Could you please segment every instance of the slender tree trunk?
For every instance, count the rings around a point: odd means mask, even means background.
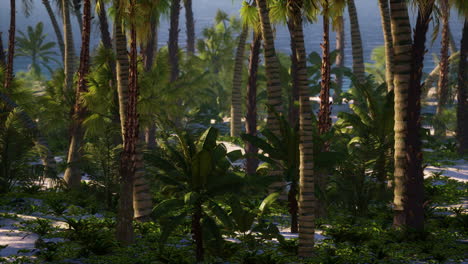
[[[246,128],[246,133],[250,135],[257,136],[257,85],[258,69],[260,57],[261,36],[257,33],[253,32],[253,41],[251,47],[249,62],[248,78],[247,91],[247,101]],[[246,172],[251,175],[255,174],[258,167],[259,162],[257,158],[253,157],[253,155],[257,154],[258,150],[255,146],[248,142],[247,141],[245,147],[246,157]]]
[[[106,49],[112,49],[112,41],[109,29],[109,25],[105,7],[105,3],[101,0],[97,0],[97,2],[99,6],[98,14],[100,33],[101,31],[101,37],[103,45]]]
[[[16,0],[10,0],[10,26],[9,31],[8,50],[8,54],[7,61],[4,78],[4,90],[7,92],[11,91],[10,90],[10,86],[13,79],[13,70],[14,70],[13,66],[14,60],[15,44],[16,22]]]
[[[80,66],[78,74],[79,78],[75,96],[75,102],[70,131],[71,131],[71,136],[67,160],[67,167],[64,174],[64,178],[69,188],[75,189],[80,187],[81,181],[81,172],[80,165],[82,158],[82,145],[84,134],[83,122],[86,117],[87,111],[86,107],[83,104],[82,94],[88,91],[88,89],[86,77],[89,72],[89,55],[91,26],[91,5],[90,0],[84,0],[83,20],[84,20],[82,32],[82,41],[80,59]]]
[[[439,67],[438,96],[438,102],[436,110],[436,117],[436,122],[434,123],[435,135],[440,136],[445,136],[446,134],[445,124],[439,119],[448,102],[449,96],[449,47],[450,43],[449,34],[449,22],[450,10],[448,0],[439,0],[442,24],[442,33],[441,50]]]
[[[44,6],[51,20],[51,23],[55,33],[57,39],[57,43],[59,47],[62,57],[63,60],[65,56],[65,54],[64,42],[63,38],[59,25],[55,16],[55,14],[52,9],[49,0],[42,0]]]
[[[242,130],[242,124],[241,120],[242,114],[242,95],[241,88],[243,81],[243,71],[246,41],[249,30],[247,26],[244,26],[242,31],[240,35],[235,59],[233,79],[232,83],[231,108],[231,125],[230,130],[231,137],[235,137],[239,136]]]
[[[62,4],[63,32],[65,37],[64,42],[65,51],[64,66],[65,78],[64,85],[65,95],[69,91],[73,89],[74,62],[75,56],[73,37],[71,23],[70,24],[69,0],[61,0]]]
[[[179,48],[178,44],[179,32],[179,17],[181,5],[180,4],[180,0],[172,0],[171,5],[170,18],[169,41],[168,45],[169,53],[169,63],[171,67],[170,81],[173,82],[177,80],[179,75]]]
[[[126,134],[125,131],[125,125],[127,118],[126,107],[128,100],[129,71],[129,66],[126,35],[121,26],[121,23],[114,23],[115,28],[116,44],[116,53],[117,65],[116,69],[117,73],[117,88],[119,105],[120,123],[121,123],[122,137]]]
[[[360,29],[356,8],[354,0],[348,0],[348,10],[350,19],[351,31],[352,52],[353,58],[353,72],[357,79],[361,83],[365,81],[365,66],[364,61],[363,46]]]
[[[156,145],[155,138],[156,140],[156,128],[155,124],[151,124],[145,131],[145,141],[147,148],[147,149],[151,150],[155,149]]]
[[[306,54],[302,23],[302,16],[301,12],[303,1],[299,0],[292,6],[292,10],[294,22],[294,36],[297,58],[297,71],[299,90],[299,133],[300,137],[299,148],[300,159],[299,170],[299,217],[298,222],[299,240],[298,255],[301,257],[311,257],[313,254],[315,230],[314,223],[315,204],[314,185],[313,156],[313,125],[312,118],[313,114],[310,99],[310,95],[308,86],[308,82],[306,62]]]
[[[422,89],[421,80],[423,72],[424,57],[426,49],[426,36],[431,18],[434,0],[429,0],[423,9],[420,7],[414,35],[414,40],[412,54],[412,68],[408,96],[407,143],[407,171],[406,186],[405,209],[406,225],[411,228],[417,230],[424,230],[424,176],[422,164],[423,160],[422,151],[422,145],[420,132],[421,130],[421,93]]]
[[[299,110],[298,106],[299,98],[299,87],[298,82],[297,63],[298,65],[297,59],[297,55],[294,38],[294,21],[290,18],[287,23],[291,41],[290,40],[291,50],[291,75],[292,79],[291,88],[291,93],[289,96],[290,99],[289,104],[288,116],[289,122],[291,127],[298,128],[297,124],[299,117]]]
[[[394,55],[393,44],[393,40],[391,31],[390,16],[390,10],[388,4],[388,0],[379,0],[379,6],[381,15],[381,19],[384,36],[385,49],[386,71],[386,80],[388,92],[389,91],[393,90],[393,64]]]
[[[81,4],[82,0],[72,0],[73,2],[73,11],[77,20],[79,28],[80,28],[80,32],[82,33],[83,25],[82,15],[80,11],[81,9]]]
[[[131,39],[130,50],[130,64],[128,94],[128,101],[126,105],[126,116],[123,151],[121,155],[120,167],[121,185],[119,207],[117,221],[117,239],[124,245],[132,244],[134,239],[133,224],[134,210],[133,206],[134,180],[137,164],[137,148],[139,136],[139,123],[137,109],[138,95],[139,91],[138,86],[137,43],[137,38],[136,34],[135,21],[132,20],[130,32]],[[131,0],[131,17],[135,17],[135,10],[136,0]]]
[[[272,28],[270,23],[269,12],[266,0],[256,0],[256,4],[258,9],[260,19],[264,51],[266,73],[267,85],[267,103],[269,107],[267,119],[267,126],[274,134],[279,134],[280,124],[274,113],[275,112],[282,113],[283,109],[282,104],[282,93],[280,77],[280,65],[276,53]],[[284,184],[281,182],[272,183],[271,189],[277,190],[283,188]],[[269,174],[273,177],[278,177],[283,174],[281,170],[272,170]]]
[[[192,7],[192,0],[184,0],[185,13],[186,17],[187,45],[187,51],[189,55],[193,55],[195,52],[195,25]]]
[[[411,29],[406,0],[390,0],[391,20],[392,35],[395,54],[394,63],[394,67],[395,119],[394,132],[395,130],[395,144],[394,165],[395,169],[394,174],[394,201],[393,203],[394,217],[393,225],[397,227],[405,226],[404,201],[404,197],[406,190],[405,179],[407,172],[407,164],[406,160],[407,150],[406,146],[407,136],[407,126],[408,114],[407,110],[408,102],[408,92],[410,81],[410,75],[412,68],[412,44]]]
[[[150,35],[147,42],[143,47],[142,51],[143,55],[143,63],[145,72],[149,72],[151,69],[153,65],[155,57],[155,50],[154,48],[156,44],[157,46],[156,39],[157,30],[158,24],[158,22],[155,18],[150,24]]]
[[[192,237],[195,242],[196,246],[196,259],[197,263],[202,263],[204,259],[203,237],[203,232],[201,223],[202,215],[202,209],[201,204],[196,204],[194,210],[194,212],[192,216]]]
[[[459,64],[458,85],[457,96],[458,100],[457,109],[457,137],[459,144],[459,154],[468,154],[468,78],[467,74],[468,60],[468,18],[465,18],[462,37],[460,49],[460,60]]]
[[[6,56],[3,45],[2,34],[4,32],[0,32],[0,67],[5,67],[6,65]]]
[[[298,188],[297,183],[292,183],[288,194],[288,210],[290,214],[291,220],[291,233],[295,233],[295,234],[299,232],[298,225],[298,212],[299,210],[297,197],[298,193]]]
[[[335,63],[337,67],[342,68],[344,67],[345,55],[345,37],[344,20],[343,16],[339,16],[336,20],[336,49],[338,52],[336,57],[336,61]],[[336,76],[336,87],[334,93],[334,102],[340,104],[342,103],[341,96],[343,84],[343,74],[339,72]]]

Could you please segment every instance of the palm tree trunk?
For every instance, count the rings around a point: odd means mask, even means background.
[[[112,49],[112,43],[111,36],[109,30],[109,25],[105,7],[105,3],[101,0],[97,0],[97,2],[99,6],[98,14],[99,24],[103,46],[107,49]]]
[[[266,73],[267,85],[267,103],[269,107],[267,119],[267,126],[274,134],[279,134],[280,125],[278,120],[275,115],[275,113],[282,113],[283,110],[282,105],[282,93],[280,77],[280,65],[276,53],[272,28],[270,23],[269,12],[266,0],[256,0],[256,4],[258,9],[260,19],[264,51]],[[271,189],[277,190],[283,188],[284,184],[281,182],[272,183]],[[269,174],[273,177],[277,177],[283,174],[281,170],[272,170]]]
[[[179,49],[178,43],[179,31],[179,17],[181,5],[180,4],[180,0],[172,0],[171,4],[170,19],[169,41],[168,45],[169,55],[169,63],[171,67],[170,81],[173,82],[177,80],[179,75],[179,53],[178,55]]]
[[[359,82],[365,82],[365,70],[363,50],[363,46],[360,29],[356,8],[354,0],[348,0],[348,10],[350,19],[351,31],[352,52],[353,58],[353,72]]]
[[[81,7],[81,1],[83,0],[72,0],[73,2],[73,11],[77,20],[79,28],[80,28],[80,32],[82,33],[83,25],[82,15],[80,11]]]
[[[79,78],[75,96],[75,103],[70,132],[71,130],[71,136],[67,161],[68,166],[67,167],[64,174],[64,178],[69,188],[75,189],[80,187],[81,181],[81,176],[80,163],[82,159],[82,143],[84,135],[83,121],[86,118],[87,110],[83,104],[82,94],[88,91],[86,76],[89,72],[89,62],[90,58],[89,54],[91,27],[91,5],[90,0],[84,0],[83,15],[82,44],[80,58],[80,66],[78,74]]]
[[[10,0],[10,26],[9,31],[8,52],[7,63],[6,65],[4,81],[4,90],[9,93],[11,83],[13,79],[13,73],[14,67],[13,69],[14,58],[15,44],[16,22],[16,0]]]
[[[54,13],[51,7],[50,2],[49,0],[42,0],[42,2],[51,20],[52,26],[56,35],[57,41],[62,57],[63,60],[65,56],[65,54],[64,42],[63,37],[60,28]]]
[[[150,35],[147,42],[143,47],[142,51],[143,55],[143,59],[144,69],[146,72],[150,71],[153,65],[155,56],[155,45],[157,45],[156,41],[158,22],[155,18],[150,24]]]
[[[336,57],[336,61],[335,63],[338,68],[343,68],[345,59],[345,37],[344,20],[343,16],[338,16],[336,19],[336,49],[338,52]],[[343,84],[343,73],[336,73],[336,87],[334,91],[334,99],[335,104],[337,102],[341,105],[341,96]]]
[[[243,78],[243,72],[245,49],[247,37],[249,30],[247,26],[244,26],[242,31],[239,37],[238,45],[236,53],[234,68],[233,81],[231,100],[231,124],[230,131],[231,137],[238,137],[242,130],[242,124],[241,120],[242,114],[242,94],[241,89]]]
[[[2,36],[2,33],[4,32],[0,32],[0,67],[5,67],[6,65],[6,55],[4,51]]]
[[[138,93],[137,48],[137,38],[134,20],[131,24],[130,34],[131,38],[130,51],[130,69],[129,74],[128,101],[126,105],[126,116],[123,151],[121,156],[120,167],[121,184],[119,206],[117,221],[117,240],[124,245],[132,244],[134,239],[133,224],[134,210],[133,206],[134,184],[134,179],[137,166],[137,148],[139,136],[139,123],[137,109]],[[131,0],[131,17],[134,17],[135,11],[136,0]]]
[[[386,71],[386,80],[388,92],[389,91],[393,90],[393,60],[394,56],[393,43],[390,20],[390,12],[388,4],[388,0],[379,0],[379,6],[381,15],[381,19],[384,36],[385,49]]]
[[[203,237],[203,232],[201,223],[202,215],[202,205],[198,203],[195,206],[193,215],[192,216],[192,237],[195,242],[196,246],[196,259],[197,263],[202,263],[204,259]]]
[[[408,153],[407,156],[407,166],[406,186],[405,209],[406,225],[411,228],[420,231],[424,229],[424,176],[422,164],[423,160],[422,151],[422,145],[420,132],[421,130],[421,93],[422,89],[421,80],[423,72],[426,37],[434,3],[434,0],[429,0],[423,8],[419,7],[418,17],[414,34],[414,40],[412,54],[412,66],[408,98],[407,138],[406,147]]]
[[[247,91],[247,104],[246,124],[246,133],[250,135],[257,136],[257,86],[258,68],[260,57],[261,36],[257,33],[253,32],[253,41],[251,47],[249,62],[248,78]],[[246,156],[246,173],[251,175],[255,174],[259,163],[258,159],[252,155],[257,155],[258,149],[250,143],[246,142],[245,148]]]
[[[69,91],[73,89],[73,85],[74,63],[75,55],[73,37],[71,24],[70,20],[69,5],[68,0],[61,0],[62,4],[63,32],[65,37],[64,40],[65,53],[64,62],[64,70],[65,74],[64,89],[66,95]]]
[[[303,2],[300,0],[294,5],[292,10],[294,22],[294,39],[297,57],[297,71],[299,90],[299,133],[300,137],[299,150],[300,155],[299,176],[299,218],[298,222],[299,228],[299,240],[298,255],[301,257],[311,257],[313,254],[315,229],[314,224],[315,203],[314,186],[313,155],[313,125],[312,118],[313,114],[310,99],[310,95],[308,86],[308,82],[306,62],[306,53],[304,41],[304,37],[302,23],[302,16],[301,11]]]
[[[126,35],[121,26],[121,23],[114,23],[115,28],[116,42],[116,51],[117,67],[116,66],[117,73],[117,88],[119,105],[119,109],[122,134],[123,138],[125,134],[125,124],[127,118],[126,107],[128,100],[129,71],[129,66]]]
[[[395,134],[394,189],[394,199],[393,204],[394,218],[393,222],[394,226],[399,227],[405,225],[404,202],[404,197],[406,190],[405,179],[407,171],[406,155],[407,155],[406,143],[407,139],[407,123],[408,115],[407,111],[408,99],[408,92],[410,81],[410,77],[412,61],[412,47],[411,28],[408,14],[408,10],[406,0],[390,0],[391,20],[392,35],[395,53],[394,62],[394,84],[395,102],[394,106],[395,114],[395,119],[394,130]]]
[[[459,65],[458,84],[457,97],[458,101],[457,110],[457,137],[459,144],[459,154],[468,154],[468,78],[467,74],[468,60],[468,18],[465,18],[462,37],[460,49],[460,60]]]
[[[290,40],[291,50],[291,70],[290,68],[292,80],[291,87],[291,92],[289,96],[289,103],[288,116],[289,122],[291,127],[298,128],[297,124],[299,117],[299,109],[297,105],[299,98],[299,90],[297,69],[297,55],[294,38],[294,21],[290,18],[287,23],[291,41]]]
[[[436,117],[437,117],[440,117],[447,104],[449,95],[449,47],[450,43],[449,32],[449,22],[450,10],[448,0],[439,0],[440,6],[442,25],[442,34],[441,51],[439,67],[438,96],[438,102],[436,110]],[[445,136],[446,132],[445,125],[437,118],[434,124],[435,134],[437,136]]]
[[[193,55],[195,52],[195,25],[192,7],[192,0],[184,0],[185,13],[186,17],[186,21],[187,41],[187,51],[189,55]]]

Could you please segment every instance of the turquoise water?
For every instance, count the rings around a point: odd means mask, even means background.
[[[383,45],[383,38],[380,21],[380,16],[377,4],[377,0],[356,0],[356,2],[364,48],[366,62],[370,62],[371,51],[378,46]],[[238,0],[193,0],[194,14],[196,21],[196,27],[197,35],[200,35],[203,28],[211,25],[217,10],[220,9],[232,15],[237,15],[242,1]],[[25,31],[28,25],[32,26],[41,21],[45,24],[45,30],[48,35],[47,39],[54,42],[56,38],[50,23],[50,20],[44,8],[41,0],[33,0],[33,9],[30,17],[25,17],[22,11],[21,1],[17,1],[18,10],[17,17],[17,30]],[[320,53],[320,44],[322,36],[321,21],[311,25],[306,25],[305,30],[306,44],[307,52],[315,51]],[[4,47],[6,47],[7,35],[9,23],[9,0],[0,0],[0,30],[3,34]],[[284,26],[277,26],[276,46],[278,50],[282,52],[289,53],[289,34]],[[427,72],[432,70],[434,66],[432,59],[432,53],[439,53],[440,47],[440,41],[438,38],[433,44],[428,41],[427,45],[429,51],[426,58],[425,65],[425,71]],[[454,10],[451,20],[451,29],[458,46],[461,36],[462,21]],[[159,31],[159,46],[166,45],[168,37],[168,29],[169,27],[167,17],[161,24]],[[352,62],[348,18],[346,17],[347,28],[345,58],[345,64],[350,67]],[[28,69],[29,62],[27,58],[18,57],[15,61],[15,71],[23,71]],[[97,19],[94,19],[93,23],[92,44],[95,47],[98,43],[100,38]],[[181,27],[180,44],[183,48],[185,44],[185,28],[184,11],[182,8],[180,25]],[[75,18],[72,18],[75,45],[78,49],[80,41],[80,34]],[[331,37],[333,48],[335,44],[335,37],[333,33]],[[432,29],[428,36],[429,40]]]

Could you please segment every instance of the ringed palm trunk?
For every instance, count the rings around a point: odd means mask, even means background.
[[[187,52],[192,56],[195,52],[195,25],[192,7],[192,0],[184,0],[185,13],[186,17],[187,45]]]
[[[131,25],[130,36],[131,36],[130,53],[130,67],[128,93],[128,101],[126,107],[126,116],[123,151],[121,156],[120,167],[121,184],[119,206],[117,221],[117,239],[124,245],[132,244],[134,239],[133,224],[134,211],[133,207],[134,179],[137,166],[137,148],[139,136],[139,123],[137,109],[138,93],[137,50],[137,39],[134,20]],[[135,11],[136,0],[131,0],[131,17],[134,17]]]
[[[313,253],[315,229],[314,224],[315,203],[314,186],[313,155],[313,125],[312,118],[313,114],[310,99],[310,95],[308,87],[308,82],[306,62],[306,54],[303,31],[301,10],[302,8],[302,0],[293,5],[294,33],[294,39],[297,57],[297,71],[299,91],[299,133],[300,137],[299,148],[300,159],[299,172],[299,219],[298,223],[299,227],[299,240],[298,255],[301,257],[311,257]]]
[[[253,41],[251,47],[249,62],[248,78],[247,91],[247,101],[246,128],[246,133],[250,135],[257,136],[257,86],[258,68],[260,57],[261,35],[260,37],[259,33],[253,32]],[[258,153],[258,149],[250,143],[246,142],[245,148],[246,156],[246,172],[251,175],[255,174],[258,166],[259,162],[257,158],[252,156]]]
[[[363,50],[363,46],[358,17],[354,0],[348,0],[348,9],[350,20],[351,32],[351,36],[353,64],[353,72],[357,79],[361,83],[365,81],[365,68]]]
[[[73,85],[74,63],[75,55],[73,37],[72,33],[72,29],[70,19],[69,4],[69,0],[62,0],[62,6],[63,32],[65,37],[64,40],[65,55],[64,60],[64,70],[65,76],[64,89],[66,94],[72,89]]]
[[[336,49],[338,52],[336,58],[336,63],[335,61],[336,66],[340,68],[344,67],[345,55],[345,50],[344,52],[345,44],[345,39],[344,20],[343,16],[338,16],[336,19],[335,25],[336,29]],[[342,92],[343,82],[343,75],[342,73],[338,73],[337,75],[336,73],[336,87],[334,93],[334,103],[339,102],[337,103],[341,104],[341,98],[340,96]]]
[[[288,19],[287,23],[291,41],[290,40],[291,52],[290,56],[291,60],[291,68],[290,68],[292,79],[291,92],[289,95],[289,100],[288,119],[290,126],[298,129],[297,125],[299,118],[299,110],[298,106],[299,98],[299,89],[297,81],[298,81],[297,66],[297,55],[294,38],[294,22],[292,19]]]
[[[467,74],[468,62],[468,18],[465,18],[462,37],[460,49],[460,60],[459,64],[458,85],[457,96],[458,100],[457,109],[457,137],[459,144],[459,154],[468,154],[468,78]]]
[[[241,87],[243,82],[242,75],[243,77],[244,56],[247,37],[249,30],[247,26],[244,26],[242,31],[239,37],[239,40],[235,58],[234,71],[232,84],[231,107],[231,118],[230,131],[231,137],[235,137],[239,136],[242,130],[242,124],[241,120],[242,114],[242,96]]]
[[[394,176],[394,196],[393,207],[394,215],[393,226],[400,227],[406,224],[404,210],[404,200],[406,189],[405,183],[407,170],[407,161],[406,163],[407,148],[406,144],[407,138],[407,125],[408,115],[407,111],[408,101],[408,92],[410,81],[412,58],[412,44],[411,29],[406,0],[390,0],[391,22],[392,34],[395,54],[394,61],[394,90],[395,102],[394,106],[395,116],[394,133],[395,131]]]
[[[449,22],[450,10],[448,0],[440,0],[440,5],[442,25],[442,34],[441,51],[439,67],[439,71],[438,92],[437,90],[438,98],[438,102],[436,112],[436,117],[440,117],[448,102],[449,94],[449,47],[450,43],[449,32]],[[434,125],[435,131],[435,135],[440,136],[445,136],[445,125],[437,118]]]
[[[60,28],[54,13],[51,7],[50,2],[49,0],[42,0],[42,2],[51,20],[52,26],[54,30],[57,40],[57,41],[62,57],[63,60],[65,56],[65,54],[64,42],[63,37]]]
[[[82,32],[82,42],[80,58],[80,65],[78,75],[78,84],[75,95],[75,102],[70,131],[71,131],[71,135],[67,160],[67,167],[64,174],[64,178],[69,188],[75,189],[80,187],[81,179],[81,172],[80,165],[82,158],[82,149],[84,133],[83,122],[86,117],[87,111],[83,103],[82,94],[88,91],[86,77],[89,72],[89,52],[91,28],[91,5],[90,0],[84,0],[84,5],[83,20],[84,20]]]
[[[379,5],[381,16],[381,20],[384,36],[385,50],[386,72],[386,80],[388,92],[389,91],[393,90],[393,61],[394,57],[393,42],[391,30],[390,17],[390,10],[388,4],[388,0],[379,0]]]
[[[278,134],[280,128],[279,121],[273,112],[282,113],[283,110],[282,105],[282,97],[280,75],[280,65],[277,57],[274,42],[274,36],[269,16],[269,12],[266,0],[256,0],[256,5],[258,9],[260,19],[263,43],[264,51],[267,86],[267,103],[269,107],[267,119],[267,126],[273,133]],[[282,189],[284,184],[281,182],[272,183],[271,189],[276,190]],[[273,177],[278,177],[283,174],[281,170],[274,170],[269,173]]]
[[[11,83],[13,79],[13,67],[14,59],[15,45],[16,23],[16,0],[10,0],[10,26],[9,30],[8,49],[8,54],[4,80],[4,90],[9,93]]]
[[[180,0],[172,0],[171,4],[170,17],[169,43],[168,44],[169,59],[169,63],[171,67],[170,81],[173,82],[177,80],[179,75],[179,53],[178,55],[179,49],[178,43],[179,31],[179,21],[180,9],[181,5],[180,4]]]

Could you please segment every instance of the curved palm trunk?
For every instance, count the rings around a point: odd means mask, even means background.
[[[436,112],[436,116],[440,117],[448,102],[449,94],[449,47],[450,43],[449,32],[449,23],[450,9],[448,5],[448,0],[440,0],[440,5],[442,25],[442,32],[441,51],[439,67],[438,96],[438,102]],[[435,135],[440,136],[445,136],[445,126],[441,121],[436,121],[434,125]]]
[[[82,15],[80,11],[81,7],[81,1],[83,0],[72,0],[73,2],[73,11],[77,20],[79,28],[80,28],[80,32],[82,33],[83,29],[83,24]]]
[[[344,20],[343,16],[338,16],[335,23],[336,31],[336,49],[338,52],[336,57],[336,61],[335,63],[338,68],[343,68],[345,59],[345,50],[344,52],[345,44],[345,39]],[[342,100],[340,96],[342,92],[343,82],[343,73],[336,73],[336,87],[334,91],[334,103],[338,102],[340,105]]]
[[[179,76],[179,53],[178,55],[179,49],[178,43],[179,31],[179,18],[181,5],[180,4],[180,0],[172,0],[171,4],[170,19],[169,41],[168,45],[169,57],[169,63],[171,67],[170,81],[173,82],[177,80]]]
[[[348,10],[350,19],[351,31],[351,36],[353,64],[353,72],[359,82],[365,82],[365,68],[363,50],[363,46],[360,29],[356,8],[354,0],[348,0]]]
[[[87,110],[83,104],[82,94],[88,91],[86,77],[89,72],[89,56],[91,25],[91,5],[90,0],[84,0],[84,5],[83,20],[84,20],[82,32],[82,42],[80,58],[80,66],[78,74],[79,78],[75,96],[75,103],[70,132],[71,130],[71,136],[67,161],[68,166],[67,167],[64,174],[64,178],[69,188],[80,188],[81,176],[80,164],[82,157],[82,152],[81,150],[84,133],[83,122],[86,117]]]
[[[239,37],[238,47],[237,48],[234,67],[233,82],[231,100],[231,125],[230,130],[231,137],[238,137],[242,130],[242,124],[241,120],[242,114],[242,94],[241,89],[243,78],[242,79],[243,73],[244,60],[246,41],[249,30],[247,26],[244,26],[242,31]]]
[[[10,0],[10,26],[9,30],[8,51],[7,63],[6,65],[4,81],[4,90],[8,92],[9,92],[11,83],[13,79],[13,68],[14,58],[15,44],[16,22],[16,0]]]
[[[124,141],[123,150],[120,163],[120,168],[121,184],[119,206],[117,221],[117,239],[124,245],[132,244],[134,239],[133,224],[134,210],[133,206],[134,184],[134,179],[137,166],[137,149],[139,134],[139,123],[137,110],[138,94],[137,50],[137,46],[136,30],[134,22],[131,24],[130,64],[129,79],[128,94],[128,102],[126,106],[126,118],[124,134]],[[135,10],[136,0],[131,0],[131,14],[135,16]]]
[[[267,85],[267,103],[269,107],[267,119],[267,126],[273,133],[278,134],[280,128],[279,121],[273,112],[282,113],[283,110],[282,103],[282,93],[280,77],[280,65],[277,57],[274,43],[274,39],[272,27],[270,23],[269,12],[266,0],[256,0],[256,4],[258,8],[261,26],[264,51],[266,73]],[[280,182],[272,183],[271,189],[277,190],[282,189],[284,184]],[[281,170],[274,170],[270,172],[270,176],[277,177],[283,174]]]
[[[407,111],[408,99],[408,91],[410,82],[410,78],[412,59],[412,46],[411,29],[406,0],[390,0],[391,22],[392,34],[395,54],[394,63],[394,86],[395,102],[394,106],[395,114],[395,123],[394,127],[395,137],[395,152],[394,156],[395,160],[394,183],[394,199],[393,204],[394,216],[393,225],[399,227],[405,225],[404,202],[404,197],[406,190],[405,180],[407,169],[406,157],[407,153],[406,143],[407,139],[407,124],[408,115]]]
[[[69,5],[68,0],[62,0],[62,6],[63,32],[65,37],[64,40],[65,55],[64,60],[64,72],[65,74],[64,89],[66,95],[69,91],[73,89],[73,85],[74,63],[75,55],[73,37],[70,19]]]
[[[388,4],[388,0],[379,0],[379,6],[381,15],[381,19],[384,36],[385,49],[386,71],[386,80],[388,92],[389,91],[393,90],[393,61],[394,57],[393,42],[391,30],[390,17],[390,10]]]
[[[251,47],[249,62],[248,82],[247,87],[247,101],[246,128],[246,133],[250,135],[257,136],[257,86],[258,68],[260,57],[261,36],[257,33],[253,32],[253,41]],[[245,148],[246,156],[246,172],[251,175],[255,174],[258,166],[259,162],[257,158],[252,156],[258,153],[258,149],[250,143],[246,142]]]
[[[314,224],[315,203],[314,186],[313,157],[313,125],[312,118],[313,114],[310,99],[310,95],[308,87],[308,82],[306,62],[306,54],[303,31],[301,10],[302,8],[302,1],[297,1],[292,10],[294,23],[294,39],[297,57],[297,71],[299,91],[299,132],[300,136],[299,151],[300,155],[299,178],[299,218],[298,222],[299,240],[298,255],[301,257],[311,257],[313,253],[315,229]]]
[[[42,0],[42,2],[51,20],[52,26],[54,30],[57,40],[58,45],[62,56],[62,59],[64,59],[65,55],[64,41],[63,38],[60,28],[54,13],[51,7],[50,2],[49,0]]]
[[[192,0],[184,0],[185,13],[186,17],[187,43],[187,51],[189,55],[193,55],[195,52],[195,25],[192,7]]]
[[[461,43],[460,52],[459,72],[458,77],[458,86],[457,95],[458,99],[457,112],[457,137],[459,144],[459,153],[464,154],[468,154],[468,78],[467,74],[468,60],[468,18],[465,18]]]
[[[103,46],[107,49],[112,49],[112,43],[111,36],[109,30],[109,25],[107,16],[105,8],[105,3],[101,0],[97,0],[97,3],[99,6],[98,14],[99,24]]]

